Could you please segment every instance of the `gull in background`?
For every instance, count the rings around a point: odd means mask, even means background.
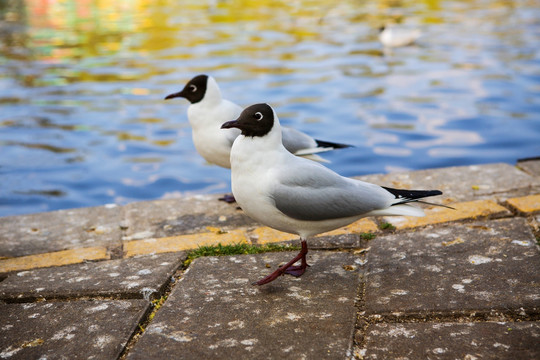
[[[341,176],[321,164],[292,155],[282,144],[282,134],[278,116],[268,104],[256,104],[246,108],[237,119],[223,123],[222,128],[226,129],[237,128],[242,134],[236,138],[231,150],[231,179],[233,196],[246,214],[257,221],[278,230],[299,235],[301,240],[301,252],[286,264],[252,285],[263,285],[286,273],[299,277],[305,272],[307,265],[306,256],[308,249],[306,238],[344,226],[366,216],[395,215],[424,216],[423,210],[410,204],[414,202],[423,202],[421,198],[443,194],[438,190],[402,190],[383,187],[373,184]],[[297,266],[293,265],[300,260],[301,264]]]
[[[379,40],[384,46],[389,48],[407,46],[413,44],[421,35],[420,30],[416,29],[411,29],[399,26],[393,25],[385,25],[379,28]]]
[[[230,168],[230,150],[234,141],[241,131],[237,129],[226,131],[221,130],[221,125],[225,122],[237,118],[242,111],[242,107],[228,100],[223,99],[217,83],[213,77],[202,74],[194,77],[186,84],[182,91],[168,95],[165,99],[183,97],[191,103],[187,110],[189,122],[192,128],[192,138],[197,151],[207,162],[226,168]],[[351,145],[330,142],[315,139],[304,133],[289,127],[282,127],[282,141],[286,149],[295,155],[306,157],[316,161],[326,162],[317,153],[328,151],[341,148],[351,147]]]

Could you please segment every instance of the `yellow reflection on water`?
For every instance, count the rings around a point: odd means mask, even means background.
[[[384,0],[373,2],[313,0],[279,1],[272,0],[188,1],[158,0],[122,0],[118,1],[98,0],[58,0],[54,1],[26,0],[25,6],[13,7],[11,18],[28,23],[30,41],[27,45],[35,50],[33,55],[41,60],[53,61],[111,54],[128,50],[139,52],[143,54],[178,47],[194,47],[210,43],[217,44],[235,39],[233,51],[249,51],[261,44],[291,42],[296,42],[307,39],[320,40],[327,25],[346,32],[347,24],[366,21],[374,28],[388,20],[402,21],[402,8],[418,8],[422,2],[424,8],[435,13],[440,9],[439,0],[412,1]],[[436,22],[436,16],[426,14],[426,22]],[[274,32],[291,37],[284,39],[278,36],[270,39],[274,34],[264,32]],[[190,54],[182,53],[174,56],[189,58]],[[263,49],[269,50],[266,44]]]
[[[240,66],[245,74],[264,74],[283,75],[299,71],[288,64],[295,62],[314,63],[327,60],[332,53],[318,53],[310,47],[314,43],[340,47],[346,41],[342,37],[346,36],[358,43],[377,42],[377,27],[388,21],[399,22],[404,21],[404,13],[414,12],[418,22],[431,23],[439,21],[440,0],[380,0],[371,2],[318,0],[277,1],[273,0],[182,0],[122,0],[118,1],[98,0],[26,0],[23,5],[11,7],[3,18],[26,25],[24,33],[14,40],[16,49],[0,55],[21,57],[22,53],[29,60],[36,60],[54,64],[72,63],[85,60],[84,66],[41,81],[29,78],[29,86],[62,85],[73,81],[95,82],[131,82],[174,71],[170,68],[138,62],[137,57],[155,60],[191,60],[191,71],[195,71],[197,59],[216,59],[211,70]],[[350,52],[351,56],[366,54],[376,57],[381,56],[380,49],[362,47]],[[149,89],[139,88],[131,90],[134,95],[148,95]],[[277,62],[271,66],[263,61],[271,58]],[[307,44],[308,48],[299,49],[298,44]],[[243,63],[237,59],[256,60]],[[422,9],[419,15],[415,9]]]

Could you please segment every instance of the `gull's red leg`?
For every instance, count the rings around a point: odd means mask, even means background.
[[[302,239],[301,243],[302,247],[300,252],[290,261],[267,276],[260,280],[251,284],[254,285],[261,285],[266,284],[274,280],[278,277],[286,273],[298,277],[302,275],[308,265],[306,259],[306,255],[308,251],[307,245],[306,241]],[[292,265],[301,259],[301,266],[294,266]]]
[[[306,269],[309,265],[307,264],[306,255],[308,251],[307,248],[307,242],[303,240],[302,241],[302,248],[300,253],[303,254],[301,258],[301,264],[298,266],[294,266],[292,265],[286,268],[284,273],[292,275],[296,277],[300,277],[304,273]]]

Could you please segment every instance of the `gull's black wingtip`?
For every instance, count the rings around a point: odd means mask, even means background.
[[[440,195],[444,194],[439,190],[411,190],[397,189],[385,187],[381,187],[383,188],[395,196],[396,201],[393,205],[397,205],[404,204],[412,202],[416,202],[435,206],[439,206],[451,209],[456,211],[456,209],[446,205],[432,203],[421,200],[420,199],[427,197]]]
[[[382,186],[383,188],[394,195],[397,199],[401,199],[411,201],[427,197],[440,195],[444,194],[439,190],[414,190],[396,189]]]
[[[315,139],[316,142],[318,147],[327,148],[340,149],[345,148],[354,147],[353,145],[337,143],[327,141],[319,140]]]

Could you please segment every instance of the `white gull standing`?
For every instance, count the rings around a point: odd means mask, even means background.
[[[262,285],[270,282],[285,273],[301,277],[307,266],[307,238],[325,232],[347,225],[363,217],[379,215],[399,215],[424,216],[423,210],[409,204],[422,198],[442,194],[440,190],[401,190],[383,187],[373,184],[341,176],[318,163],[294,156],[282,146],[281,129],[277,115],[268,104],[256,104],[246,108],[236,120],[228,121],[221,126],[225,129],[235,128],[241,130],[241,135],[236,138],[231,150],[231,177],[233,196],[246,214],[257,221],[278,230],[299,235],[302,247],[298,255],[286,264],[253,285]],[[301,259],[299,267],[293,264]]]

